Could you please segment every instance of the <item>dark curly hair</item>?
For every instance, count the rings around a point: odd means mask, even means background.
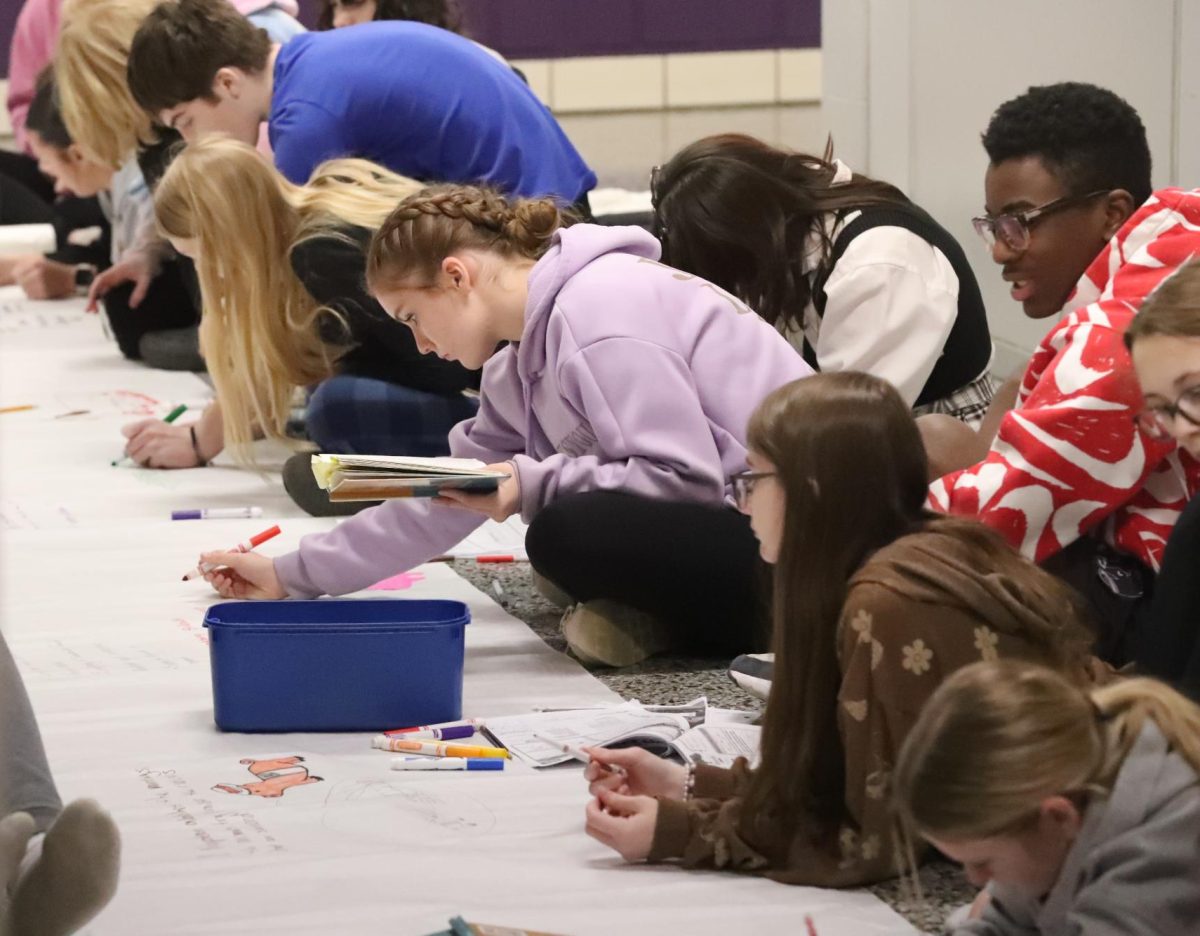
[[[457,3],[452,0],[377,0],[374,20],[405,20],[425,23],[457,33],[463,33],[463,17]],[[321,10],[318,18],[317,29],[322,31],[333,29],[333,13],[334,5],[332,0],[322,0]],[[353,6],[360,5],[363,0],[351,1],[346,5]]]
[[[1081,195],[1098,190],[1125,189],[1139,205],[1151,196],[1151,157],[1143,124],[1137,112],[1125,100],[1109,90],[1087,83],[1067,82],[1029,88],[1027,92],[998,107],[981,139],[993,166],[1010,159],[1037,156],[1072,195]]]

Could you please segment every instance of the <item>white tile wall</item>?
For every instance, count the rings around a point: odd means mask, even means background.
[[[517,60],[512,63],[526,74],[535,93],[558,114],[766,105],[820,101],[822,90],[820,49],[787,49],[777,50],[633,56],[613,56],[544,60]]]
[[[606,56],[563,59],[552,63],[552,93],[555,110],[573,112],[587,111],[660,109],[665,105],[663,56]]]
[[[691,107],[744,104],[766,104],[776,102],[778,54],[772,51],[751,51],[745,52],[688,53],[669,56],[667,60],[667,104],[671,107]]]

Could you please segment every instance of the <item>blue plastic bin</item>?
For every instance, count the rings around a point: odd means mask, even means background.
[[[240,601],[219,603],[210,607],[203,622],[209,633],[215,723],[221,730],[243,732],[370,731],[455,720],[461,717],[465,627],[471,616],[465,603],[447,600],[326,600]]]

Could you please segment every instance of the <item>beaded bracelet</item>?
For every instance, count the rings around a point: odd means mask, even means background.
[[[197,459],[197,467],[203,467],[207,465],[207,461],[202,455],[199,448],[195,426],[194,424],[189,427],[191,443]]]
[[[684,801],[688,801],[692,799],[694,795],[696,776],[695,771],[697,765],[693,762],[688,762],[687,769],[683,787],[683,797]]]

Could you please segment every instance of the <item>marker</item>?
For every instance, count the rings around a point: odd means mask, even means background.
[[[476,562],[481,564],[500,563],[512,563],[518,560],[512,555],[484,555],[476,557]]]
[[[252,537],[247,542],[237,545],[229,552],[248,553],[256,547],[280,534],[280,528],[276,525]],[[193,570],[183,576],[182,581],[188,581],[200,577],[218,567],[207,563],[198,566]]]
[[[503,770],[505,763],[504,759],[491,758],[449,757],[434,759],[411,757],[399,757],[391,759],[391,770],[415,771],[464,770],[468,771],[485,770]]]
[[[484,728],[485,724],[482,719],[464,719],[459,721],[428,725],[415,726],[386,730],[381,733],[386,736],[406,736],[406,740],[434,739],[449,740],[454,737],[469,737],[478,729]],[[465,735],[447,735],[443,732],[452,729],[465,729],[469,727],[471,731]]]
[[[166,415],[163,419],[163,423],[170,424],[177,420],[187,409],[187,404],[179,404]],[[129,454],[123,454],[120,458],[111,462],[112,466],[118,466],[130,458]]]
[[[399,753],[417,754],[442,757],[487,758],[509,758],[509,752],[503,748],[450,744],[432,741],[408,740],[383,736],[376,736],[371,745],[378,749]]]
[[[624,771],[615,765],[605,764],[596,761],[583,749],[573,745],[552,739],[537,733],[530,733],[533,738],[551,746],[575,759],[587,764],[594,763],[612,773],[620,774]]]
[[[37,408],[36,405],[14,405],[0,408],[0,414],[14,413],[19,412],[29,411]]]
[[[477,726],[469,724],[440,727],[430,727],[387,731],[375,737],[385,740],[389,737],[397,737],[402,740],[440,740],[444,741],[468,738],[472,737],[477,731]]]
[[[243,519],[260,518],[263,513],[262,507],[242,507],[238,508],[210,508],[179,510],[171,511],[171,517],[172,521],[185,520],[232,519]]]
[[[805,915],[805,925],[808,936],[818,936],[815,926],[810,915]]]
[[[86,409],[78,409],[59,414],[53,417],[55,419],[60,419],[77,416],[90,414],[91,411]]]

